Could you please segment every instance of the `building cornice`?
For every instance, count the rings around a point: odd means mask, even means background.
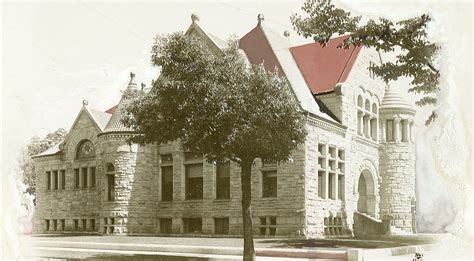
[[[332,122],[317,115],[312,114],[308,112],[307,118],[308,122],[315,126],[337,134],[341,136],[345,136],[346,131],[347,127],[343,125],[338,123]]]

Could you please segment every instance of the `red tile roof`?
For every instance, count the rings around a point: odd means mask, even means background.
[[[280,73],[282,70],[281,66],[273,50],[260,25],[257,25],[256,27],[244,36],[239,40],[239,48],[244,50],[251,64],[259,64],[263,63],[265,70],[273,72],[277,67]]]
[[[113,114],[117,108],[119,106],[117,105],[114,106],[105,111],[106,113]]]
[[[340,48],[336,48],[349,36],[341,36],[330,40],[326,46],[324,47],[318,43],[312,43],[304,45],[292,47],[290,50],[306,82],[310,88],[313,94],[321,93],[333,90],[336,84],[340,82],[344,82],[347,78],[362,47],[363,46],[356,47],[352,46],[348,49]]]

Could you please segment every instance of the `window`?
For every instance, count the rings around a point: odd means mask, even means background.
[[[46,219],[45,222],[45,230],[48,231],[50,230],[50,220]]]
[[[161,218],[160,221],[160,233],[167,234],[171,234],[172,232],[172,219],[170,218]]]
[[[95,229],[95,219],[90,219],[90,229],[91,231],[95,231],[96,227]]]
[[[162,173],[161,180],[161,193],[162,193],[161,197],[162,201],[172,201],[173,199],[173,159],[172,154],[165,154],[160,156],[161,160],[161,175]]]
[[[225,162],[227,163],[217,164],[216,167],[216,199],[229,199],[230,197],[230,162]]]
[[[200,218],[183,218],[184,232],[185,233],[201,233],[202,229],[202,219]]]
[[[78,219],[74,219],[73,222],[73,229],[74,231],[78,231],[79,229],[79,220]]]
[[[81,226],[82,231],[86,231],[87,229],[87,220],[86,219],[82,219],[82,228]]]
[[[107,172],[114,172],[115,170],[114,165],[110,163],[108,163],[106,169]]]
[[[262,171],[262,197],[277,197],[277,171],[275,170],[272,170],[268,171]]]
[[[112,216],[112,218],[104,218],[104,222],[103,231],[104,234],[112,234],[114,232],[114,228],[115,220]]]
[[[51,190],[51,173],[50,171],[46,171],[46,188],[47,190]]]
[[[79,188],[80,182],[79,169],[77,168],[78,169],[74,169],[75,181],[75,188]]]
[[[65,219],[61,219],[60,222],[61,231],[65,231]]]
[[[57,219],[53,219],[52,222],[53,220],[53,231],[57,231],[57,227],[58,223],[57,224]]]
[[[53,188],[54,190],[58,190],[59,186],[58,181],[59,183],[58,172],[59,171],[55,170],[53,172]]]
[[[324,183],[324,179],[325,171],[318,171],[318,195],[320,198],[324,198],[325,197],[324,188],[325,190]]]
[[[335,174],[333,173],[329,173],[329,179],[328,190],[328,194],[329,198],[334,199],[335,199],[335,189],[334,191],[335,183]]]
[[[115,197],[114,191],[115,185],[115,175],[112,175],[110,174],[105,176],[107,176],[107,201],[114,201]]]
[[[95,152],[94,147],[91,141],[87,140],[83,140],[85,141],[81,141],[78,146],[76,152],[76,159],[89,158],[93,157],[95,156]]]
[[[92,187],[95,187],[96,183],[96,168],[94,167],[90,167],[90,184],[91,182],[90,186]]]
[[[342,226],[343,228],[343,222],[341,217],[327,217],[329,218],[324,218],[324,223],[325,235],[343,235]]]
[[[259,218],[260,222],[259,228],[260,232],[260,235],[275,235],[276,233],[276,217],[261,217]]]
[[[173,164],[173,159],[172,154],[165,154],[160,156],[161,159],[161,163],[162,165],[167,164]]]
[[[338,198],[339,200],[343,200],[344,198],[344,175],[339,175],[338,178]]]
[[[386,140],[387,142],[394,141],[394,121],[392,120],[387,120],[386,123]]]
[[[62,170],[60,171],[61,175],[61,189],[65,189],[66,179],[65,170]]]
[[[197,164],[189,164],[185,165],[186,180],[185,185],[186,199],[202,199],[203,197],[203,165],[204,164],[201,163]]]
[[[172,201],[173,199],[173,166],[163,166],[165,167],[161,167],[162,179],[161,187],[162,197],[162,201]]]
[[[215,228],[215,234],[228,234],[229,232],[229,218],[214,218]]]
[[[82,179],[82,186],[83,188],[87,188],[88,186],[88,174],[87,176],[88,172],[87,167],[85,167],[81,169]]]

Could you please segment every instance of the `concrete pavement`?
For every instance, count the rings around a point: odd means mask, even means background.
[[[139,236],[94,236],[37,235],[33,236],[23,236],[22,241],[22,251],[29,257],[67,258],[80,258],[114,260],[124,257],[135,260],[195,260],[241,260],[242,246],[243,242],[242,238],[210,238],[188,237],[161,237]],[[395,254],[400,255],[405,254],[412,257],[415,250],[411,245],[432,242],[422,237],[411,237],[407,238],[395,237],[380,237],[369,239],[346,238],[330,239],[301,239],[261,238],[255,239],[255,244],[258,260],[323,260],[327,261],[346,260],[360,260],[359,257],[364,256],[364,260],[381,260],[380,257],[373,259],[368,258],[382,255],[387,258]],[[356,253],[355,257],[347,254],[348,252]],[[378,249],[373,249],[375,245]]]

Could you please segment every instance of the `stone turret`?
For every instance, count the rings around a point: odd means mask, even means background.
[[[386,91],[379,111],[381,124],[380,170],[382,181],[380,187],[380,209],[381,219],[389,219],[394,234],[411,233],[415,233],[413,221],[415,213],[411,203],[415,201],[415,153],[413,129],[414,121],[415,109],[398,94],[389,88]]]
[[[102,173],[101,177],[105,185],[102,189],[101,227],[102,233],[125,234],[130,232],[128,224],[130,220],[130,207],[132,187],[135,179],[135,167],[137,160],[137,145],[130,145],[126,143],[126,138],[133,134],[132,130],[124,125],[121,121],[122,116],[129,101],[124,95],[119,102],[108,123],[103,132],[98,135],[101,144],[103,157],[102,166]],[[137,86],[134,73],[130,73],[130,80],[127,87],[124,92],[136,90]]]

